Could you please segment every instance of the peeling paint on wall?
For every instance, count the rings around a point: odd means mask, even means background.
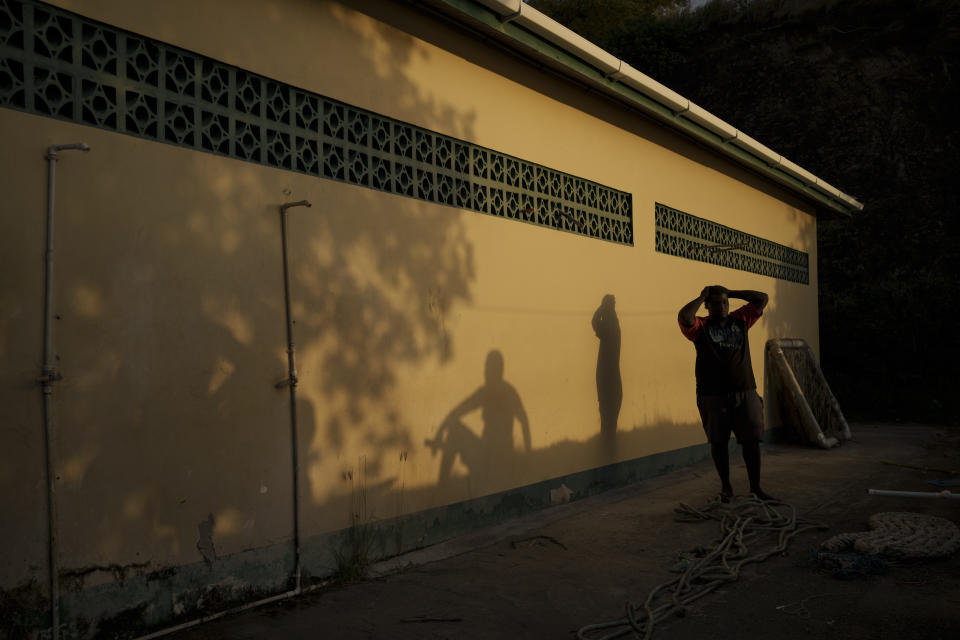
[[[103,583],[107,576],[98,574],[106,574],[112,577],[115,582],[122,582],[132,575],[142,575],[149,566],[149,562],[124,565],[116,564],[87,566],[71,569],[62,569],[59,573],[62,589],[78,592],[85,588],[92,575],[97,575],[97,579],[93,580],[94,583]]]
[[[0,638],[24,638],[37,637],[32,632],[45,626],[49,626],[50,612],[50,601],[43,589],[35,578],[21,584],[15,588],[0,590]]]

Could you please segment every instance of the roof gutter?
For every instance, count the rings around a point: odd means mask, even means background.
[[[726,156],[831,211],[848,216],[863,209],[863,204],[685,98],[520,0],[421,0],[462,23],[513,48],[529,54],[567,76],[583,82],[657,119]]]

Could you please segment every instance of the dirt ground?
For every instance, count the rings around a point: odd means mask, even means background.
[[[574,638],[583,625],[623,617],[625,601],[642,602],[651,588],[676,576],[670,570],[680,553],[713,542],[718,532],[716,522],[676,522],[673,509],[681,502],[702,506],[719,489],[711,464],[707,462],[590,499],[555,507],[512,522],[373,566],[371,579],[345,586],[332,586],[289,600],[209,622],[166,637],[187,640],[275,638],[400,639]],[[785,554],[745,568],[740,579],[696,602],[686,613],[657,625],[653,637],[687,640],[707,638],[807,638],[955,640],[960,637],[960,554],[936,561],[899,561],[883,574],[840,580],[810,559],[822,541],[838,533],[866,531],[869,515],[887,511],[907,511],[936,515],[960,524],[960,500],[895,498],[867,495],[868,488],[926,491],[941,490],[925,481],[959,476],[884,464],[880,461],[960,471],[960,430],[925,426],[852,424],[854,440],[830,451],[791,445],[764,445],[764,488],[829,529],[798,534]],[[734,489],[746,492],[746,471],[737,455],[731,459]]]

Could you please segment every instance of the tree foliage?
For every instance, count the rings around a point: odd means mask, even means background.
[[[865,203],[865,211],[848,218],[820,219],[818,226],[822,365],[844,408],[857,418],[958,421],[949,401],[958,377],[953,359],[960,355],[960,332],[953,326],[960,313],[960,298],[953,288],[960,270],[957,172],[960,150],[957,116],[960,111],[960,5],[952,0],[715,0],[697,11],[635,12],[613,21],[581,19],[579,33]]]
[[[679,12],[688,6],[688,0],[529,0],[529,4],[581,35],[592,40],[591,35],[608,33],[616,29],[620,22],[646,16],[665,16]]]

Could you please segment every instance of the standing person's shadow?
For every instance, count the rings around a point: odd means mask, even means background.
[[[621,330],[615,308],[615,298],[611,293],[602,298],[601,304],[594,314],[592,320],[592,328],[599,340],[599,345],[596,372],[597,395],[601,422],[601,445],[604,458],[609,462],[614,459],[617,424],[623,396],[620,368]]]
[[[521,426],[525,452],[531,451],[531,438],[528,419],[520,398],[515,388],[503,379],[504,361],[500,351],[492,350],[487,355],[485,367],[485,383],[454,408],[443,420],[434,439],[424,442],[435,452],[442,450],[441,466],[438,483],[444,483],[450,479],[453,465],[458,455],[469,472],[473,490],[485,492],[498,477],[513,471],[516,461],[513,437],[514,419],[518,420]],[[482,435],[478,437],[461,419],[476,409],[480,409],[483,423]]]

